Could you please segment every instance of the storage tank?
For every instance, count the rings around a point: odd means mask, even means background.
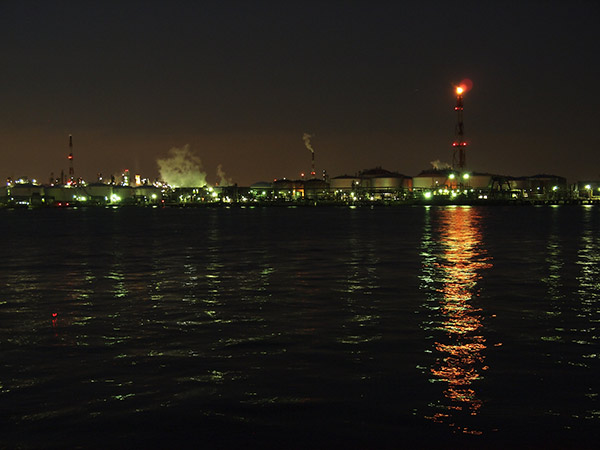
[[[113,192],[113,185],[106,184],[102,183],[92,183],[81,188],[89,199],[90,203],[103,204],[110,203]]]
[[[346,175],[342,175],[330,179],[330,188],[333,190],[353,190],[356,186],[360,185],[360,178],[353,176]]]
[[[398,176],[378,176],[378,177],[369,178],[370,184],[369,188],[377,190],[396,190],[402,188],[403,180],[405,178]]]
[[[330,184],[323,180],[314,178],[316,179],[312,179],[304,181],[304,197],[312,199],[320,198],[328,194],[330,188]]]
[[[116,204],[125,203],[125,204],[129,203],[133,203],[134,199],[134,195],[135,191],[133,187],[127,186],[113,186],[112,196],[111,203]]]
[[[45,195],[47,203],[66,202],[73,202],[77,198],[78,194],[77,188],[70,186],[64,186],[48,186],[44,188]]]
[[[473,173],[469,174],[469,178],[464,183],[465,186],[475,189],[482,190],[488,190],[491,188],[493,175],[489,174],[483,174]]]
[[[139,186],[134,189],[134,197],[139,201],[145,203],[159,203],[162,199],[162,190],[154,186]]]
[[[452,171],[449,169],[432,169],[423,171],[418,175],[412,178],[413,189],[418,190],[433,189],[446,187],[450,188],[456,185],[456,179],[451,177]]]

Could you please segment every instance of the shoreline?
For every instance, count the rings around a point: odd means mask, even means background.
[[[385,208],[434,206],[438,207],[459,206],[589,206],[600,204],[600,199],[580,199],[478,199],[458,201],[453,201],[445,199],[432,199],[424,200],[412,199],[408,200],[342,201],[314,200],[284,201],[274,201],[226,202],[222,201],[204,202],[171,202],[167,201],[155,203],[135,203],[105,204],[85,202],[60,202],[35,204],[29,203],[10,203],[0,204],[0,209],[12,210],[55,209],[119,209],[146,208],[159,209],[236,208],[243,209],[266,208],[320,208],[333,207],[356,208]]]

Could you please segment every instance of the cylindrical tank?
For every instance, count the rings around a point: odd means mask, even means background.
[[[397,189],[401,189],[402,185],[403,178],[399,177],[374,177],[370,179],[370,187],[373,189],[391,189],[389,190]]]
[[[360,179],[357,177],[344,175],[336,177],[330,179],[330,188],[333,190],[352,190],[360,183]]]

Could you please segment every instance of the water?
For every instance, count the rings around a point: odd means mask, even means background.
[[[0,275],[0,447],[95,448],[251,447],[262,448],[542,447],[569,448],[596,447],[599,427],[600,208],[563,206],[559,207],[407,207],[391,208],[119,209],[0,211],[1,268]]]

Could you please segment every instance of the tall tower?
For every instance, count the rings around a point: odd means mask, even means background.
[[[73,161],[73,150],[72,135],[69,135],[69,151],[70,151],[68,156],[69,164],[69,179],[68,184],[72,185],[75,183],[75,179]]]
[[[303,140],[305,144],[305,146],[311,153],[311,175],[314,179],[316,175],[314,159],[315,157],[314,153],[315,153],[314,149],[312,146],[310,141],[313,136],[313,135],[304,132],[303,136]]]
[[[122,175],[122,185],[125,186],[130,186],[130,173],[129,169],[125,169]]]
[[[462,85],[457,87],[456,88],[456,93],[457,99],[455,109],[457,113],[457,121],[455,129],[455,140],[453,143],[454,152],[453,153],[453,170],[463,171],[466,165],[466,156],[465,151],[467,144],[464,139],[463,109],[463,96],[465,89]]]

